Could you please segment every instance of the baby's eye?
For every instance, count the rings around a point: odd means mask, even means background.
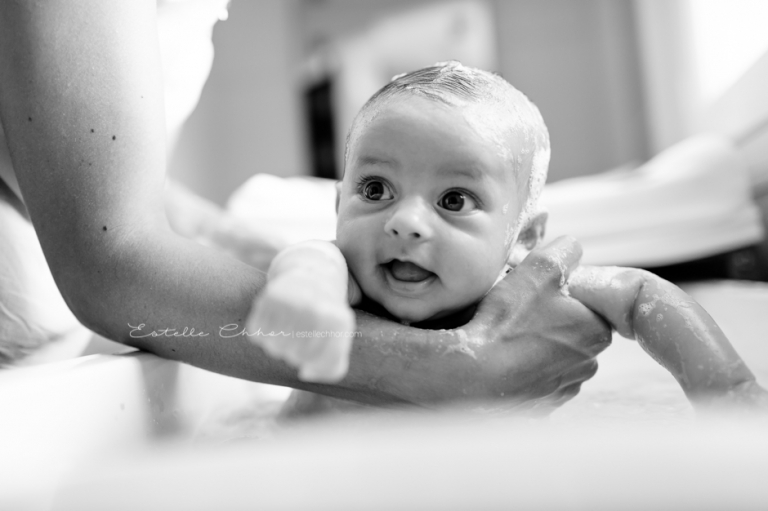
[[[375,181],[369,181],[362,186],[362,194],[365,199],[372,201],[388,200],[393,198],[393,195],[388,186],[382,182],[373,180]]]
[[[439,199],[438,204],[441,207],[447,210],[454,212],[469,211],[477,208],[475,201],[467,195],[458,191],[450,191]]]

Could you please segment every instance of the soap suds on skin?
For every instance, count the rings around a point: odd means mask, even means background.
[[[448,333],[452,336],[458,337],[458,343],[447,347],[443,354],[446,355],[457,352],[470,356],[474,359],[478,359],[473,347],[480,347],[484,343],[480,340],[472,340],[463,329],[457,329],[452,331],[443,330],[442,332]]]
[[[658,303],[659,302],[674,308],[689,308],[692,302],[678,298],[670,293],[666,293],[663,295],[653,294],[650,302],[643,303],[638,306],[638,309],[643,316],[648,316]]]
[[[505,231],[505,246],[510,246],[513,242],[517,233],[516,232],[515,226],[512,224],[507,224]]]
[[[621,288],[621,282],[615,278],[627,271],[627,268],[612,266],[610,267],[579,267],[572,273],[571,280],[577,279],[579,281],[584,282],[585,287],[596,289],[606,289],[610,288],[617,289]]]

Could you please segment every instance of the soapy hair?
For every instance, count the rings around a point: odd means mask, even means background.
[[[494,117],[502,120],[501,134],[498,129],[492,129],[492,137],[497,143],[513,169],[521,200],[524,204],[516,226],[515,238],[538,210],[538,200],[546,180],[550,154],[550,144],[548,131],[539,110],[527,97],[499,75],[463,65],[456,61],[449,61],[396,76],[369,99],[357,114],[347,135],[345,157],[345,166],[348,160],[350,148],[364,128],[372,122],[387,103],[393,98],[407,96],[418,96],[451,106],[474,104],[489,106],[494,110]],[[508,144],[515,132],[522,135],[523,147],[514,152]],[[525,168],[524,158],[531,154],[530,172]]]

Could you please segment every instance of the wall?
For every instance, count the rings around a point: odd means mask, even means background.
[[[598,172],[636,160],[642,161],[649,157],[639,63],[634,26],[632,3],[607,0],[497,0],[496,5],[498,13],[499,55],[502,75],[529,96],[539,107],[550,131],[553,152],[550,168],[550,181]]]
[[[305,125],[299,74],[310,49],[335,36],[359,29],[381,15],[433,2],[393,0],[323,0],[234,0],[230,7],[230,20],[217,24],[214,33],[216,56],[211,74],[198,107],[186,125],[177,150],[170,161],[171,174],[202,195],[222,205],[233,190],[254,173],[263,172],[286,176],[308,173]],[[598,172],[629,162],[646,160],[649,154],[632,2],[605,0],[492,0],[497,20],[499,71],[540,106],[551,133],[553,148],[550,181]]]
[[[212,70],[198,106],[187,122],[175,151],[170,160],[170,174],[199,194],[220,204],[243,182],[251,175],[262,172],[285,176],[305,173],[303,120],[294,78],[299,53],[293,36],[296,2],[284,0],[235,0],[231,3],[229,20],[216,24],[213,37],[216,53]]]

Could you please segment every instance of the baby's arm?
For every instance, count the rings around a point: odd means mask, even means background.
[[[290,246],[283,250],[273,260],[269,268],[267,285],[255,301],[246,323],[246,328],[250,339],[272,356],[283,360],[299,369],[299,378],[306,381],[329,382],[337,381],[346,376],[353,332],[355,327],[355,317],[350,305],[350,278],[344,257],[333,243],[322,241],[309,241]]]
[[[569,291],[572,296],[606,318],[621,335],[630,339],[636,339],[645,351],[672,373],[692,403],[697,406],[723,402],[768,405],[768,393],[757,384],[753,375],[710,315],[696,302],[677,286],[646,271],[628,268],[608,267],[582,267],[574,271],[569,281]]]

